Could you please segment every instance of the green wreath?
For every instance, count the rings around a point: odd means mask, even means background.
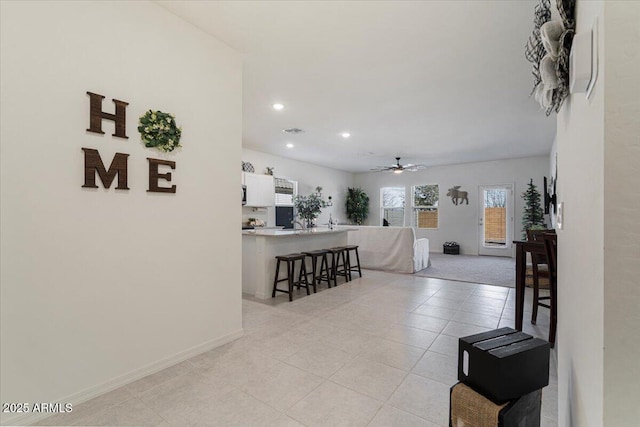
[[[146,147],[155,148],[164,152],[170,152],[182,146],[179,144],[182,129],[176,125],[175,118],[172,114],[156,111],[148,110],[144,115],[140,117],[139,122],[138,130],[141,134],[141,138]]]

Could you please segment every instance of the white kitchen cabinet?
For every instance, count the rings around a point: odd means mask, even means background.
[[[247,202],[245,206],[250,207],[261,207],[274,206],[275,202],[275,192],[273,176],[267,175],[262,175],[253,173],[243,172],[243,182],[246,187],[247,193]]]

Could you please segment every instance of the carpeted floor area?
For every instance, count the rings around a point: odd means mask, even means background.
[[[486,256],[456,255],[447,255],[439,253],[430,253],[431,266],[414,274],[420,276],[452,280],[509,287],[515,287],[515,258]]]

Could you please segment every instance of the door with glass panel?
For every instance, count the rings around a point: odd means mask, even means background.
[[[404,208],[405,204],[405,187],[383,187],[381,190],[381,205],[380,225],[385,226],[395,226],[400,227],[404,226],[405,220],[404,216],[405,216]]]
[[[513,184],[507,184],[505,185],[491,185],[479,186],[479,200],[478,222],[479,244],[478,251],[479,255],[504,256],[512,256],[512,242],[514,239]]]

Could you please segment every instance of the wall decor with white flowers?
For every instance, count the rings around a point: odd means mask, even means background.
[[[571,46],[575,32],[575,0],[557,0],[556,4],[561,20],[552,20],[551,5],[550,0],[540,0],[534,9],[534,28],[525,48],[525,57],[533,66],[534,85],[531,94],[544,110],[548,117],[552,112],[558,112],[569,93],[569,62]]]
[[[148,110],[144,115],[139,118],[139,123],[138,130],[141,134],[141,138],[146,147],[151,148],[155,148],[164,152],[170,152],[182,146],[179,143],[181,137],[182,129],[176,125],[175,115],[159,111]]]

